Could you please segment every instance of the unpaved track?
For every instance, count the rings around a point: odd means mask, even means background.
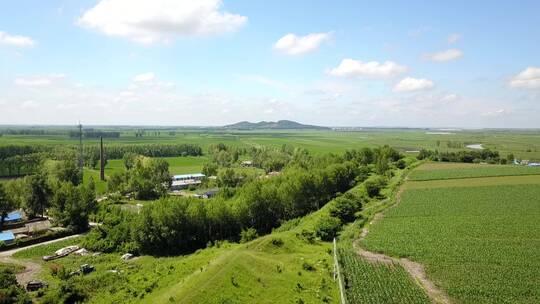
[[[363,228],[359,238],[354,245],[357,249],[359,255],[366,260],[373,263],[394,264],[399,264],[404,268],[415,281],[419,283],[433,303],[444,304],[451,304],[452,302],[448,296],[428,278],[423,265],[405,258],[400,258],[400,259],[392,257],[379,253],[368,251],[364,249],[360,246],[360,241],[366,238],[369,232],[368,227],[380,220],[384,217],[382,212],[394,207],[400,203],[402,194],[404,190],[403,184],[396,194],[396,203],[385,210],[376,214],[371,222],[367,226]]]
[[[41,270],[41,265],[30,260],[16,259],[12,257],[15,253],[20,251],[34,247],[48,244],[58,242],[64,240],[74,238],[82,235],[81,234],[77,234],[41,243],[35,244],[28,246],[20,248],[16,248],[8,251],[0,252],[0,263],[6,263],[20,265],[26,268],[21,272],[16,274],[17,281],[23,286],[30,281],[36,278]]]

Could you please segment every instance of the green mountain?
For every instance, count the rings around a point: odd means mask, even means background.
[[[264,129],[306,129],[327,130],[331,128],[326,127],[311,125],[307,125],[292,121],[288,120],[280,120],[276,122],[267,121],[263,121],[255,123],[244,121],[229,125],[224,126],[223,128],[228,129],[239,129],[243,130]]]

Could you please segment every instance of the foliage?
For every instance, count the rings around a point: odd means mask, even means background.
[[[325,241],[331,241],[335,237],[336,237],[338,233],[341,229],[342,222],[338,218],[330,216],[326,216],[321,218],[317,224],[315,232],[318,237]]]
[[[2,231],[3,230],[4,220],[8,213],[15,209],[18,206],[16,201],[10,197],[8,192],[6,191],[5,186],[4,184],[0,183],[0,231]]]
[[[417,156],[417,159],[422,160],[426,159],[427,160],[446,162],[460,162],[467,163],[480,162],[482,161],[494,164],[500,162],[500,156],[498,151],[493,151],[489,149],[477,150],[464,150],[456,152],[440,152],[436,150],[432,150],[422,149]]]
[[[94,212],[96,205],[95,192],[90,183],[90,186],[81,185],[76,186],[68,182],[63,182],[58,185],[54,193],[54,194],[49,212],[56,223],[73,231],[85,231],[88,227],[88,220],[90,213]]]
[[[253,240],[257,238],[258,236],[258,235],[257,231],[253,228],[249,228],[241,231],[240,236],[240,243],[245,243]]]
[[[169,188],[171,183],[170,173],[168,169],[169,165],[165,160],[157,158],[150,158],[142,156],[138,156],[128,160],[128,166],[132,168],[125,172],[117,172],[112,174],[108,182],[109,191],[124,193],[134,192],[136,199],[154,199],[165,195]]]
[[[355,217],[355,213],[361,210],[362,206],[362,199],[351,195],[344,195],[335,199],[332,204],[329,211],[331,216],[338,218],[345,223],[354,221]]]
[[[18,284],[13,268],[7,265],[0,264],[0,303],[5,304],[28,304],[32,303],[32,302],[22,287]]]
[[[367,180],[364,184],[365,190],[369,197],[375,197],[380,195],[380,193],[381,189],[385,187],[387,183],[387,179],[384,177],[379,175]]]

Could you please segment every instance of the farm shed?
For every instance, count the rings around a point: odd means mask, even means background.
[[[184,189],[191,185],[197,185],[201,184],[203,178],[205,178],[205,175],[201,173],[196,173],[192,174],[189,174],[175,175],[172,177],[171,190],[179,190]]]
[[[4,232],[1,232],[0,235],[0,241],[5,243],[8,244],[14,241],[15,239],[15,237],[13,233],[14,232],[8,231]]]

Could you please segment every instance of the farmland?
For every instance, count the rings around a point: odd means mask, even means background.
[[[389,303],[426,304],[431,302],[421,288],[410,278],[408,273],[398,264],[373,263],[366,261],[361,258],[353,250],[342,249],[339,254],[342,267],[343,275],[346,279],[346,292],[347,298],[350,303]]]
[[[142,137],[135,137],[135,133],[138,129],[133,127],[117,128],[99,127],[105,131],[112,130],[121,132],[119,138],[104,139],[105,145],[128,144],[149,144],[154,143],[167,144],[180,143],[201,145],[205,150],[210,144],[224,143],[228,145],[247,148],[255,146],[273,146],[278,147],[284,144],[305,148],[314,153],[342,152],[348,149],[379,146],[387,144],[403,152],[408,151],[416,151],[422,148],[444,151],[456,151],[463,150],[466,144],[482,143],[485,148],[499,151],[503,155],[510,153],[521,159],[540,159],[540,135],[535,130],[468,130],[456,131],[446,134],[434,134],[425,129],[384,129],[368,128],[356,131],[324,131],[302,130],[258,130],[248,131],[201,128],[196,129],[178,128],[168,129],[164,128],[156,129],[147,128],[146,135]],[[77,145],[79,140],[63,135],[3,135],[0,139],[0,145],[22,144],[41,145]],[[98,145],[98,139],[84,139],[84,145]],[[75,130],[75,127],[55,127],[60,131]],[[455,143],[460,143],[456,148]]]
[[[423,264],[429,277],[451,297],[460,303],[535,303],[540,301],[540,292],[538,288],[540,281],[540,245],[537,236],[540,232],[538,224],[540,220],[540,175],[529,176],[485,177],[468,179],[417,181],[407,182],[401,201],[396,207],[388,210],[383,219],[372,226],[366,239],[362,241],[362,245],[369,250],[397,257],[405,257]],[[504,174],[522,174],[510,171],[505,167],[488,167],[491,172],[504,172]],[[469,168],[458,165],[455,170],[457,176],[464,170],[470,174]],[[451,170],[451,166],[444,169],[425,169],[428,173]]]
[[[429,180],[456,179],[464,178],[487,177],[505,176],[528,175],[540,174],[540,167],[533,167],[514,165],[495,166],[484,164],[463,164],[441,163],[427,163],[416,170],[409,176],[410,180],[420,181]]]

